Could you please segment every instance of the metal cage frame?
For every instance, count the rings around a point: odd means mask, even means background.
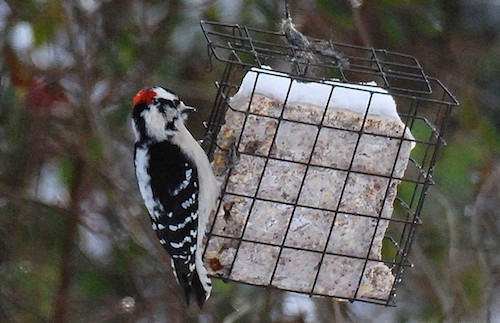
[[[411,152],[407,168],[399,186],[392,217],[388,219],[391,230],[387,229],[385,237],[394,250],[393,254],[380,260],[364,257],[365,265],[369,261],[380,261],[390,267],[395,278],[388,297],[384,299],[357,297],[361,276],[354,297],[332,296],[341,299],[373,303],[388,306],[394,306],[395,288],[401,280],[404,269],[413,266],[408,257],[416,227],[421,224],[420,215],[428,188],[434,184],[432,176],[438,150],[446,144],[443,138],[445,126],[451,112],[459,103],[444,85],[437,79],[427,76],[416,59],[411,56],[379,49],[369,48],[313,39],[310,41],[324,44],[323,51],[291,45],[283,32],[274,32],[233,24],[202,21],[201,26],[208,43],[209,56],[226,64],[220,80],[216,83],[218,90],[208,123],[206,138],[210,144],[206,151],[211,155],[217,145],[217,136],[223,124],[226,111],[231,108],[229,100],[238,90],[244,73],[254,67],[272,66],[273,70],[286,73],[294,79],[305,82],[322,82],[335,77],[342,83],[351,84],[375,80],[379,86],[387,90],[397,103],[399,116],[407,128],[414,134],[416,148]],[[234,239],[238,247],[228,275],[220,278],[232,281],[230,276],[240,244],[246,241],[243,236],[247,223],[244,224],[243,231],[239,237],[229,237],[214,233],[215,217],[207,234],[207,245],[213,237]],[[324,50],[330,48],[343,55],[348,64],[344,64]],[[341,169],[349,174],[364,174],[353,169],[347,169]],[[280,244],[269,244],[282,251],[284,247],[284,241]],[[304,294],[311,295],[324,295],[315,293],[313,288]],[[277,260],[271,278],[271,283],[278,267]],[[364,131],[363,127],[359,130],[350,130],[361,135]],[[276,119],[278,123],[285,120],[282,115]],[[321,262],[327,253],[325,248],[321,256]],[[227,182],[225,182],[222,191],[225,195]],[[265,156],[266,160],[280,158]],[[246,196],[254,200],[259,199],[255,196]],[[368,217],[364,214],[352,214],[357,216]],[[246,117],[253,114],[247,110]],[[397,179],[390,175],[389,180]],[[344,194],[345,185],[340,194]],[[270,286],[270,284],[252,284]],[[402,137],[394,139],[406,140]],[[318,278],[318,270],[314,284]],[[353,257],[348,255],[340,255],[346,257]],[[292,206],[297,207],[296,201]]]

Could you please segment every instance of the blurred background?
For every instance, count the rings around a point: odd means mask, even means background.
[[[186,309],[171,271],[169,261],[151,232],[147,214],[140,199],[133,172],[133,140],[130,123],[131,99],[138,89],[154,85],[165,85],[200,112],[190,119],[190,127],[199,139],[204,135],[203,121],[208,117],[216,92],[214,82],[220,78],[223,66],[208,59],[206,43],[198,22],[202,19],[242,24],[277,31],[284,16],[284,1],[270,0],[100,0],[0,0],[0,322],[438,322],[500,322],[500,62],[500,2],[496,0],[308,0],[290,0],[292,17],[302,32],[308,36],[357,45],[382,48],[415,56],[428,74],[441,80],[462,104],[454,111],[445,135],[448,146],[441,150],[434,175],[437,184],[430,189],[410,257],[415,267],[406,271],[392,307],[360,303],[342,303],[326,298],[310,298],[283,292],[214,280],[215,288],[202,313],[194,306]]]

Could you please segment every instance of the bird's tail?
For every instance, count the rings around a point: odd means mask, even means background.
[[[194,295],[198,305],[201,309],[203,306],[205,301],[209,298],[210,294],[210,289],[207,290],[205,286],[203,284],[200,278],[197,270],[195,270],[193,274],[192,279],[191,290]]]
[[[180,285],[183,289],[185,296],[185,300],[187,305],[189,306],[192,295],[193,295],[199,307],[202,308],[205,301],[209,298],[211,290],[211,282],[204,267],[201,267],[202,269],[200,274],[197,267],[191,274],[182,273],[178,273],[174,268],[174,273],[176,273],[176,277]]]

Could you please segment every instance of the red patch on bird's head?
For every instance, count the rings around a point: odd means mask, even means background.
[[[137,93],[134,97],[133,101],[133,105],[134,107],[138,105],[139,104],[144,103],[148,105],[152,103],[155,96],[156,97],[157,96],[156,92],[151,89],[145,89],[147,90],[142,90]]]

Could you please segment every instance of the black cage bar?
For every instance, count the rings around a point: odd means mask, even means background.
[[[451,93],[437,80],[426,75],[417,60],[410,56],[383,50],[310,39],[323,45],[313,48],[302,48],[289,44],[283,32],[272,32],[236,25],[202,21],[201,26],[208,42],[209,55],[225,64],[224,72],[217,84],[218,90],[207,128],[208,153],[213,157],[226,156],[225,168],[217,174],[223,179],[222,197],[217,210],[209,225],[205,253],[205,263],[214,277],[261,286],[269,286],[310,295],[330,296],[351,301],[355,300],[386,305],[394,305],[395,288],[400,281],[405,267],[411,266],[408,256],[416,226],[420,223],[420,214],[428,187],[433,184],[432,174],[438,149],[444,144],[443,133],[450,111],[459,104]],[[337,89],[351,89],[350,84],[375,81],[378,86],[369,85],[357,90],[369,96],[368,103],[377,95],[389,96],[395,100],[403,126],[398,135],[373,132],[368,124],[368,107],[357,129],[325,123],[328,108],[324,106],[320,121],[298,120],[285,115],[290,108],[287,100],[295,82],[308,82],[332,87],[329,100]],[[246,110],[236,109],[231,99],[238,93],[244,76],[251,70],[255,74],[254,91],[259,78],[288,76],[290,86],[278,113],[271,114],[255,110],[252,105],[258,95],[252,92]],[[389,143],[397,142],[396,159],[388,173],[378,174],[355,167],[360,141],[367,136],[376,140],[381,137]],[[313,155],[320,139],[321,131],[330,131],[345,137],[355,137],[351,161],[343,166],[314,164]],[[308,174],[316,170],[338,175],[345,180],[339,183],[337,201],[333,207],[307,204],[300,195],[305,189]],[[363,255],[335,250],[329,244],[334,230],[341,226],[344,219],[369,223],[374,229],[368,235],[367,252]],[[299,212],[317,212],[327,215],[326,241],[318,248],[306,247],[289,242]],[[259,190],[273,165],[286,165],[304,169],[304,174],[298,182],[297,197],[289,199],[263,194]],[[300,161],[277,155],[273,150],[281,127],[314,128],[309,155]],[[253,228],[258,206],[269,206],[269,212],[276,207],[290,210],[279,229],[279,238],[260,240],[247,234]],[[351,210],[341,204],[359,179],[372,183],[383,183],[379,193],[378,207],[371,212]],[[253,161],[262,161],[262,171],[256,177],[254,193],[229,189],[228,182],[239,162],[246,158]],[[346,287],[350,292],[343,293],[338,290],[319,287],[321,281],[332,278],[325,272],[329,264],[349,264],[359,269],[357,285]],[[243,148],[242,138],[250,123],[257,121],[271,125],[268,150]],[[363,293],[363,289],[376,288],[364,282],[384,265],[391,273],[390,285],[384,293]],[[308,283],[297,282],[298,287],[287,285],[289,278],[279,275],[282,270],[288,275],[286,266],[301,265],[300,258],[311,263],[311,269],[300,269],[310,274]],[[220,141],[228,113],[233,113],[241,125],[232,147],[225,147]],[[222,222],[230,222],[232,203],[236,200],[249,209],[232,230],[229,225],[221,227]],[[249,279],[237,273],[244,257],[251,259],[256,267],[261,267],[263,274]],[[398,175],[398,156],[408,149],[408,163],[405,172]],[[342,55],[342,60],[329,54],[332,50]],[[227,255],[224,261],[209,254]],[[381,229],[384,239],[375,243],[378,238]],[[380,255],[374,254],[372,248],[379,248]],[[379,87],[385,89],[388,93],[380,93]],[[248,255],[252,248],[258,251]],[[338,80],[332,85],[330,79]],[[281,213],[277,219],[283,219]]]

